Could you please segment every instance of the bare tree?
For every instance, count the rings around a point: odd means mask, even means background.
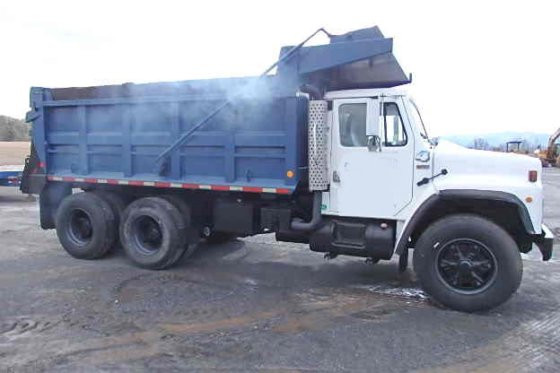
[[[485,139],[481,138],[475,138],[471,146],[470,147],[474,149],[484,150],[488,150],[490,149],[490,145],[489,144]]]
[[[26,123],[24,121],[9,117],[0,115],[0,141],[20,141],[29,139],[30,131],[30,126]]]

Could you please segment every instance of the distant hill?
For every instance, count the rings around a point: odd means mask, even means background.
[[[22,141],[29,140],[30,136],[30,125],[26,123],[22,120],[13,118],[6,116],[0,115],[0,141]]]
[[[480,134],[457,135],[441,136],[442,138],[466,147],[471,146],[476,138],[480,138],[485,140],[492,147],[498,147],[505,144],[506,142],[514,140],[524,140],[535,147],[539,145],[546,148],[550,134],[527,132],[518,132],[506,131],[508,132],[503,132]]]
[[[539,145],[546,148],[550,134],[527,132],[519,132],[507,131],[505,132],[472,134],[460,135],[456,135],[440,136],[442,138],[466,147],[472,146],[475,139],[484,139],[490,147],[499,147],[512,140],[524,140],[535,148]],[[0,115],[0,141],[25,141],[30,139],[30,125],[26,123],[22,120]]]

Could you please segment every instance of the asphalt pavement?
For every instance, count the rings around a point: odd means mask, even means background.
[[[362,259],[341,257],[328,261],[299,244],[278,243],[269,235],[253,237],[213,246],[202,244],[194,256],[165,271],[150,271],[134,267],[119,249],[102,260],[90,261],[72,259],[59,245],[55,232],[41,230],[38,223],[38,206],[14,189],[0,187],[0,371],[166,371],[203,370],[248,371],[375,371],[383,372],[426,371],[456,372],[461,371],[558,371],[560,366],[560,246],[557,241],[553,260],[543,263],[537,249],[524,256],[524,277],[519,291],[505,304],[488,312],[473,314],[460,313],[436,305],[419,289],[412,269],[399,275],[396,261],[367,264]],[[545,221],[560,237],[560,169],[547,169],[545,173]]]

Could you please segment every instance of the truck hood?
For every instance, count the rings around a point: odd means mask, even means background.
[[[441,140],[438,145],[434,149],[433,153],[434,167],[433,169],[435,174],[439,173],[442,169],[448,170],[448,175],[434,179],[434,183],[436,187],[443,185],[445,179],[456,179],[456,176],[463,176],[460,182],[463,183],[468,180],[472,183],[482,185],[497,184],[504,183],[506,178],[512,181],[526,183],[528,182],[528,171],[537,169],[540,183],[541,165],[539,160],[526,155],[469,149],[446,140]]]

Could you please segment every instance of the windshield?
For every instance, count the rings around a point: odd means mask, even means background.
[[[414,121],[417,125],[419,124],[421,125],[420,129],[420,133],[422,137],[429,140],[428,134],[424,123],[421,116],[418,108],[415,102],[410,98],[409,97],[409,101],[413,109],[411,112]]]

